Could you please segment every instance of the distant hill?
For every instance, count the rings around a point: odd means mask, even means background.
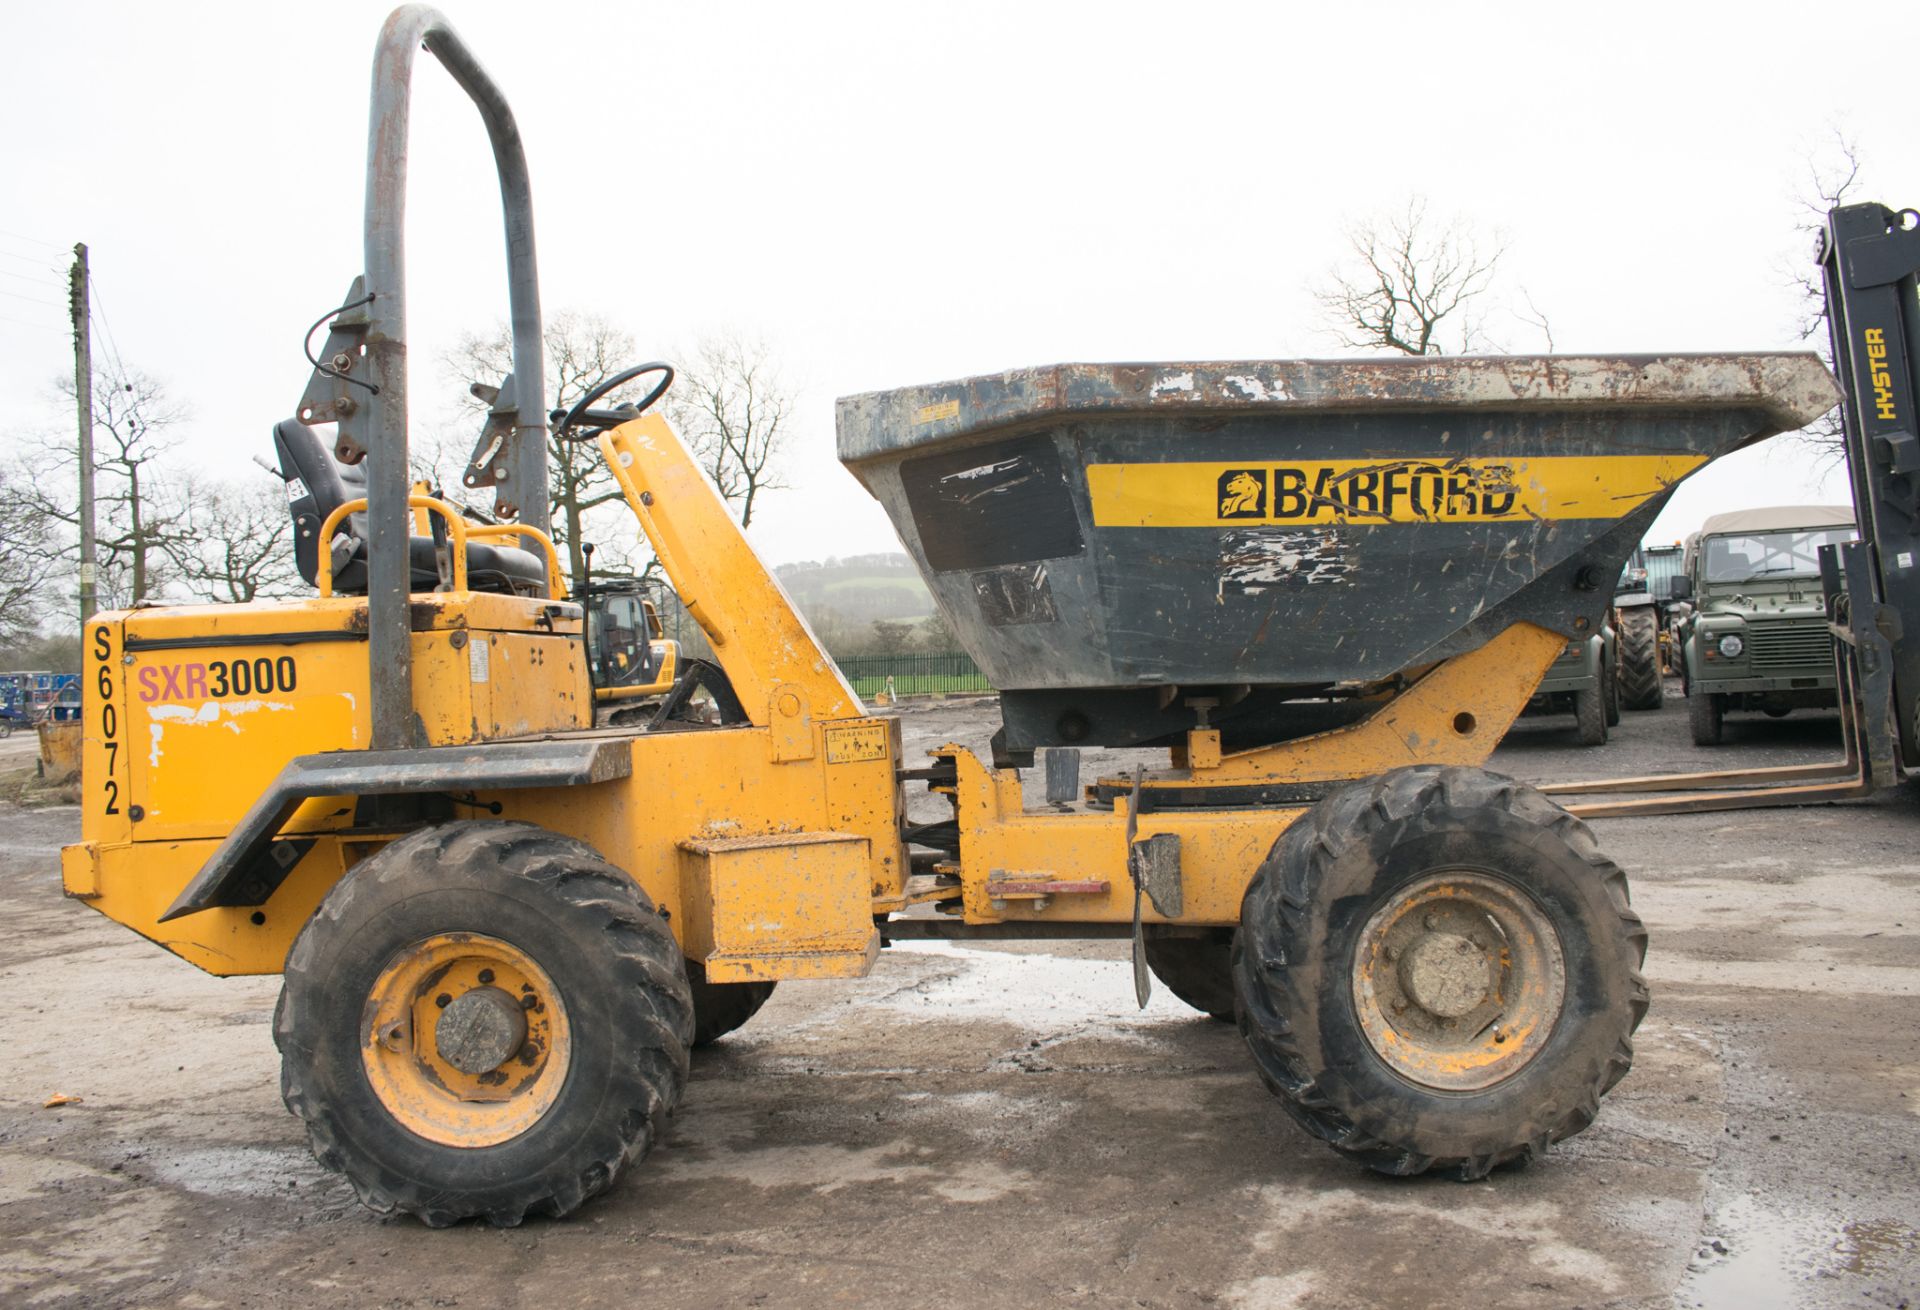
[[[908,556],[894,552],[783,564],[775,568],[776,576],[812,622],[818,625],[817,611],[829,610],[848,623],[867,625],[876,620],[919,621],[934,612],[930,594]]]

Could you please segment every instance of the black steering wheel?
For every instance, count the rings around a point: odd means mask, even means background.
[[[554,409],[550,415],[554,436],[564,438],[577,426],[589,429],[573,440],[584,440],[601,430],[621,424],[637,417],[655,404],[667,392],[675,377],[675,369],[669,363],[654,361],[629,368],[610,377],[588,391],[569,410]],[[663,376],[638,404],[624,404],[609,410],[596,410],[591,407],[597,401],[635,378],[651,372],[660,372]]]

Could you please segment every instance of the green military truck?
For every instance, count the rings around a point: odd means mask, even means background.
[[[1818,569],[1818,547],[1856,539],[1852,510],[1843,506],[1785,506],[1746,510],[1713,516],[1686,542],[1683,572],[1671,580],[1671,599],[1691,604],[1677,628],[1693,741],[1702,746],[1721,742],[1725,714],[1751,710],[1779,718],[1795,710],[1836,706],[1835,667]]]
[[[1614,627],[1606,625],[1599,635],[1571,640],[1546,672],[1525,712],[1530,715],[1571,712],[1575,717],[1577,740],[1586,747],[1606,744],[1609,728],[1618,724],[1620,716],[1618,677],[1620,655]]]

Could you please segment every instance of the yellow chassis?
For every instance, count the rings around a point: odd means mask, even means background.
[[[961,746],[942,747],[934,787],[951,795],[959,831],[958,856],[914,876],[903,840],[904,784],[898,721],[869,716],[664,420],[648,414],[601,436],[601,449],[678,595],[708,637],[750,721],[740,726],[675,730],[595,729],[576,606],[460,590],[414,598],[415,708],[430,746],[594,738],[627,753],[627,775],[590,785],[485,791],[442,798],[451,816],[520,819],[584,840],[634,877],[665,912],[682,949],[716,982],[864,975],[880,947],[876,922],[919,905],[964,924],[1120,925],[1133,917],[1126,798],[1106,810],[1027,813],[1018,772],[991,768]],[[223,905],[164,921],[162,915],[293,757],[367,745],[366,601],[329,595],[305,601],[103,613],[85,628],[84,837],[62,855],[65,890],[215,975],[275,973],[320,899],[356,863],[399,834],[358,797],[312,797],[281,825],[274,852],[294,861],[283,881],[255,904]],[[1484,762],[1567,638],[1519,623],[1479,648],[1370,691],[1380,708],[1353,726],[1253,752],[1223,755],[1216,731],[1195,730],[1151,784],[1158,788],[1328,782],[1367,777],[1404,764]],[[1275,839],[1304,809],[1255,805],[1236,809],[1150,809],[1138,816],[1136,839],[1177,835],[1181,912],[1172,919],[1147,906],[1146,921],[1233,925],[1245,887]]]

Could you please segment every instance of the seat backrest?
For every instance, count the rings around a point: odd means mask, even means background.
[[[366,496],[366,469],[340,463],[317,432],[296,420],[287,420],[274,425],[273,438],[294,524],[296,567],[309,585],[317,583],[319,551],[333,546],[318,539],[327,517],[342,504]],[[469,585],[474,590],[535,597],[548,596],[546,565],[542,557],[514,547],[476,542],[467,545],[466,560]],[[341,595],[363,594],[367,587],[365,514],[356,511],[340,525],[357,540],[334,560],[333,591]],[[431,591],[440,584],[435,541],[431,536],[415,536],[408,538],[410,581],[414,591]]]
[[[272,431],[276,454],[286,486],[294,526],[296,563],[301,576],[311,585],[317,580],[320,527],[340,504],[365,496],[365,471],[359,468],[342,465],[318,434],[309,426],[292,419],[277,423]]]

